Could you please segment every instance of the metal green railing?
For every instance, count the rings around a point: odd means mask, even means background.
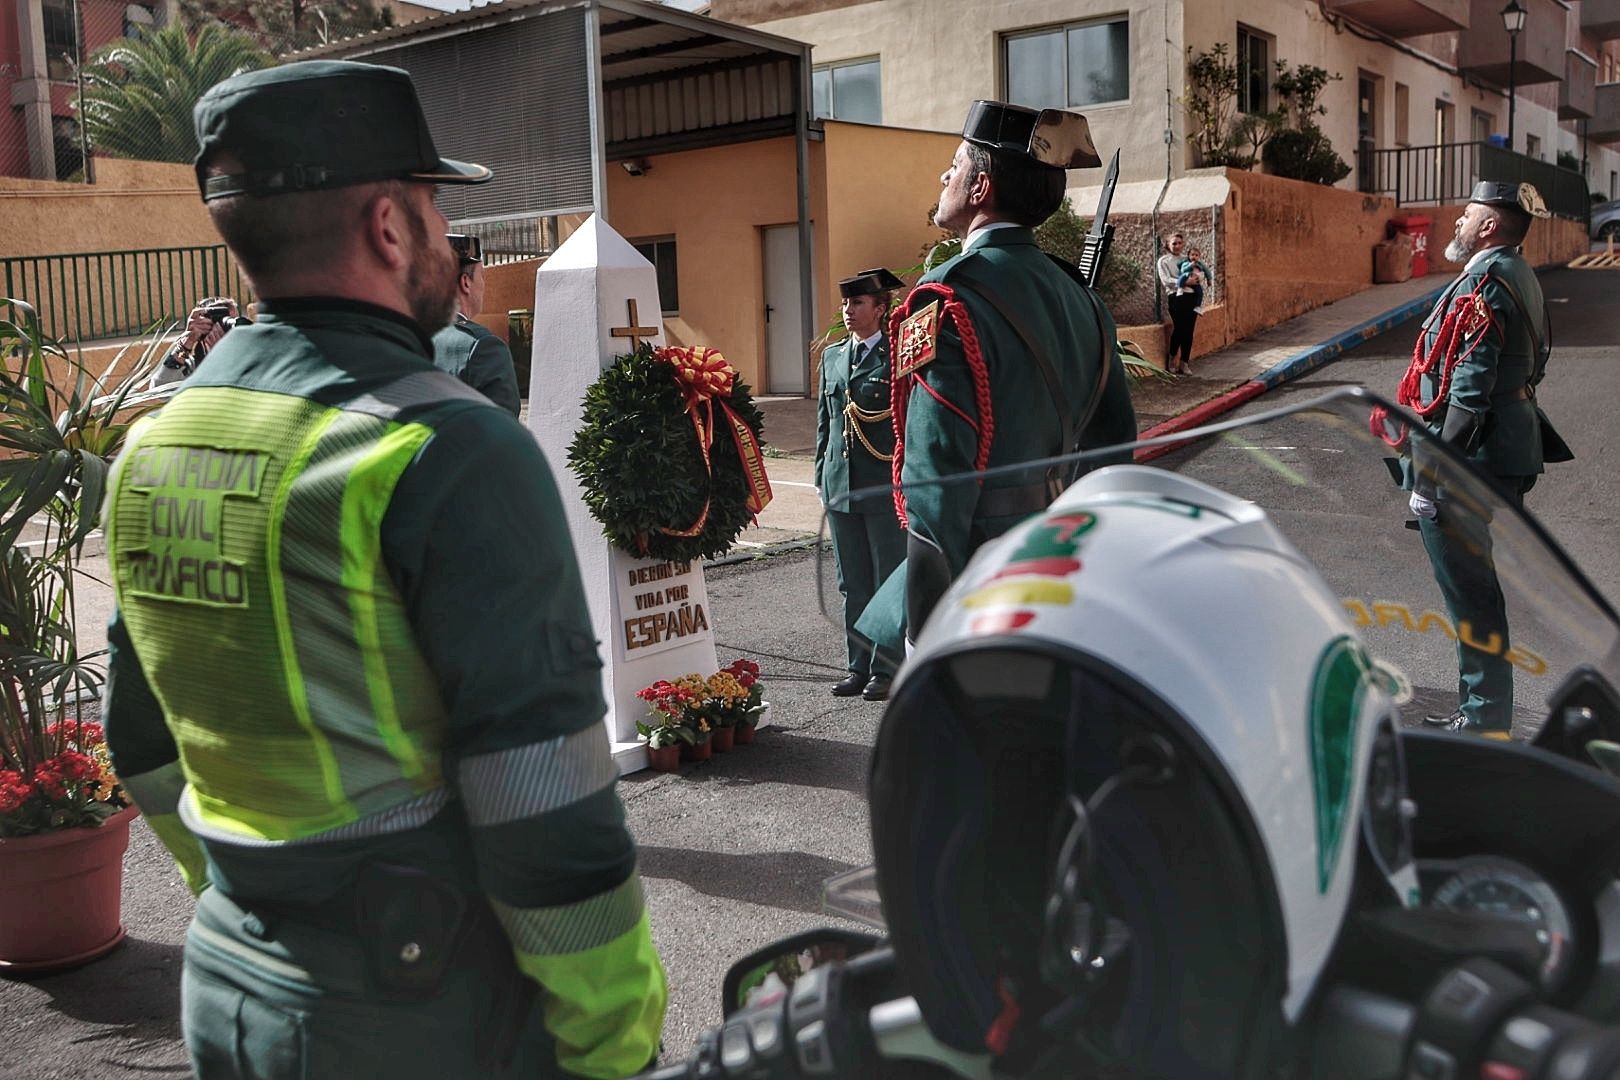
[[[223,245],[216,245],[0,258],[0,295],[28,301],[38,310],[43,331],[51,337],[76,342],[140,335],[158,323],[166,324],[183,319],[197,300],[210,296],[230,296],[243,306],[253,299],[248,285]]]

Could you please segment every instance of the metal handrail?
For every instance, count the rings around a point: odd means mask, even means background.
[[[1585,179],[1580,173],[1484,142],[1467,142],[1382,149],[1364,146],[1359,153],[1359,189],[1366,193],[1390,195],[1401,207],[1466,203],[1477,181],[1531,182],[1538,188],[1552,214],[1585,223],[1589,220],[1590,202]]]
[[[10,257],[0,258],[0,295],[27,300],[39,311],[42,331],[52,338],[78,342],[143,334],[155,325],[182,321],[199,298],[228,295],[243,306],[252,301],[251,289],[223,244],[212,245]]]

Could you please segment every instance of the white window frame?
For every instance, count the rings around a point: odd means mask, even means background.
[[[1130,11],[1122,11],[1096,17],[1057,24],[1002,33],[1000,45],[1001,86],[1003,100],[1011,100],[1008,47],[1015,40],[1058,34],[1064,35],[1064,74],[1063,101],[1036,107],[1065,109],[1076,108],[1091,109],[1130,105],[1131,99],[1132,73],[1132,38]],[[1126,96],[1120,99],[1077,105],[1070,105],[1070,78],[1067,36],[1071,30],[1110,25],[1122,22],[1126,28],[1126,57],[1125,76]]]
[[[812,69],[812,80],[817,75],[826,72],[828,77],[828,99],[829,111],[825,114],[817,114],[817,118],[837,120],[844,122],[881,124],[883,112],[882,85],[882,67],[880,54],[820,64],[813,64]],[[837,69],[854,67],[871,65],[877,68],[878,80],[878,119],[874,121],[850,120],[838,115],[835,87],[835,79],[832,73]]]

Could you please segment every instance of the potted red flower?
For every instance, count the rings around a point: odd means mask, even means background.
[[[770,707],[763,700],[764,685],[760,679],[760,668],[756,663],[739,657],[725,670],[748,695],[737,709],[738,718],[735,725],[734,742],[739,745],[751,744],[754,740],[756,726]]]
[[[42,337],[33,308],[18,301],[0,303],[0,402],[0,973],[19,973],[78,964],[110,951],[125,936],[120,921],[122,860],[135,811],[112,775],[101,726],[90,721],[104,676],[96,659],[77,652],[74,592],[84,540],[97,523],[108,465],[134,419],[125,402],[134,377],[109,394],[60,348]],[[145,374],[162,337],[146,345]]]
[[[683,748],[696,740],[695,730],[686,723],[687,710],[695,702],[691,690],[660,680],[638,692],[636,697],[648,703],[653,723],[637,722],[637,732],[647,742],[650,766],[657,771],[674,771],[678,766]]]

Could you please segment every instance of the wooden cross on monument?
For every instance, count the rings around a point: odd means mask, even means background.
[[[633,352],[639,351],[642,339],[655,336],[661,331],[656,327],[638,325],[638,311],[637,302],[633,297],[627,300],[629,325],[610,329],[611,336],[618,338],[630,338]]]

